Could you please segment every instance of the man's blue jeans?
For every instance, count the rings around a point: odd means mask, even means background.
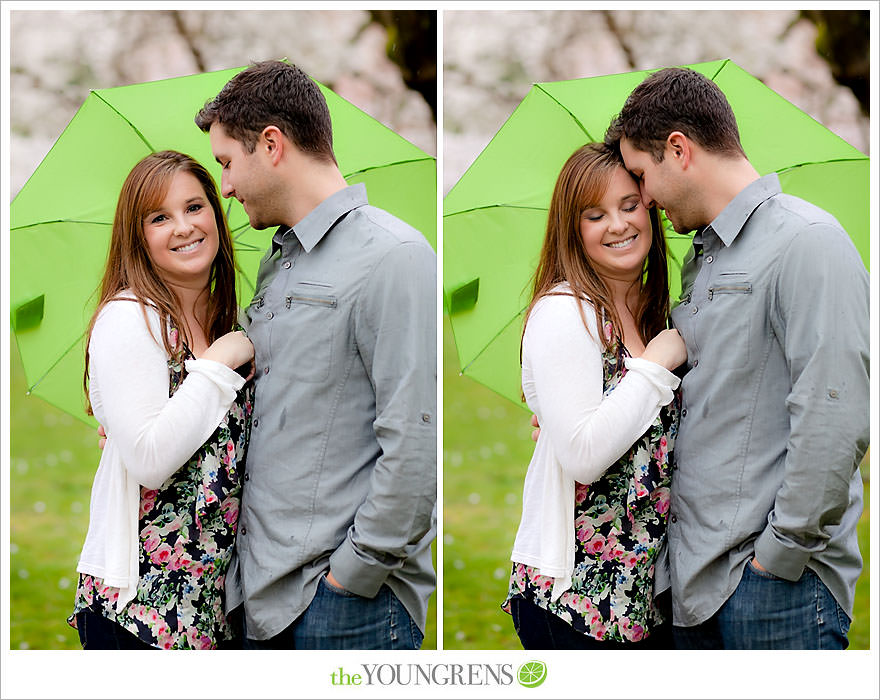
[[[851,621],[813,570],[805,569],[799,581],[791,582],[754,567],[750,561],[746,566],[741,580],[735,591],[714,616],[696,627],[674,627],[674,636],[677,649],[845,649],[848,645],[847,634]]]
[[[322,649],[326,650],[349,649],[384,649],[403,650],[420,648],[423,639],[423,635],[402,604],[387,585],[383,585],[374,598],[365,598],[333,586],[322,576],[314,598],[304,613],[279,634],[269,640],[259,641],[245,637],[244,649]]]

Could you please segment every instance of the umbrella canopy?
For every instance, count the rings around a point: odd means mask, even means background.
[[[211,153],[209,138],[194,125],[195,113],[244,67],[109,89],[92,91],[43,161],[11,203],[11,320],[30,393],[86,421],[81,381],[84,358],[84,332],[95,306],[118,195],[125,177],[136,163],[151,152],[172,149],[188,154],[206,166],[220,187],[220,170]],[[327,88],[319,85],[328,103],[334,132],[334,149],[341,172],[350,184],[365,183],[371,204],[385,209],[419,229],[436,248],[436,170],[433,158]],[[242,274],[236,282],[240,301],[248,303],[253,292],[259,262],[274,232],[253,230],[239,201],[228,200],[227,214]]]
[[[581,79],[535,84],[504,125],[444,199],[443,235],[444,299],[454,336],[462,372],[521,406],[519,348],[524,311],[528,304],[531,284],[546,226],[547,210],[558,173],[571,153],[586,142],[601,141],[612,118],[618,114],[629,94],[651,70]],[[737,119],[743,148],[753,165],[762,175],[777,171],[783,191],[801,197],[831,212],[851,235],[867,268],[869,252],[869,158],[727,59],[688,66],[714,80],[728,98]],[[664,219],[669,255],[670,297],[675,301],[680,290],[680,268],[692,236],[677,235]]]

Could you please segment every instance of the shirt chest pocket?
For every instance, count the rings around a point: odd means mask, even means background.
[[[693,300],[701,309],[704,317],[696,325],[697,344],[705,351],[711,348],[714,354],[711,359],[712,364],[718,368],[731,369],[741,369],[748,366],[750,357],[754,351],[752,345],[754,298],[752,282],[741,276],[722,274],[717,280],[709,284],[706,294],[700,302],[695,296]]]
[[[327,288],[308,289],[296,288],[286,293],[281,314],[284,333],[289,334],[284,344],[291,350],[285,361],[290,369],[290,375],[294,380],[307,382],[322,382],[328,379],[333,361],[335,332],[339,317],[338,300]]]

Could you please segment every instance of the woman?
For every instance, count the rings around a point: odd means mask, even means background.
[[[670,372],[687,359],[684,343],[675,330],[667,330],[668,299],[665,244],[656,210],[648,211],[641,201],[638,184],[624,168],[618,155],[604,144],[587,144],[571,155],[559,175],[551,201],[547,227],[522,340],[522,385],[525,398],[542,429],[525,479],[522,517],[511,558],[514,562],[504,609],[510,613],[524,648],[658,648],[667,643],[670,621],[657,632],[665,617],[654,598],[655,576],[665,537],[671,467],[670,457],[677,426],[677,377]]]
[[[77,627],[83,648],[215,648],[234,637],[224,614],[224,582],[233,549],[252,399],[252,387],[244,387],[254,346],[236,326],[235,267],[230,236],[213,179],[201,165],[181,152],[165,151],[145,157],[130,171],[119,196],[99,302],[90,324],[84,383],[89,407],[108,435],[92,489],[89,529],[77,569],[80,574],[71,624]]]

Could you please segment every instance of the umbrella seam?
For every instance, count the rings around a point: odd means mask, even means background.
[[[129,124],[131,128],[149,149],[151,152],[155,152],[154,148],[137,127],[125,116],[101,95],[99,91],[92,91],[92,93],[120,117],[125,123]]]
[[[460,370],[463,375],[492,343],[517,319],[521,316],[527,307],[523,307],[516,315],[516,316],[512,318],[490,339],[485,344],[478,354],[474,356],[469,363]]]
[[[552,95],[540,84],[536,84],[535,86],[540,89],[542,93],[543,93],[567,113],[568,113],[577,125],[591,141],[595,141],[595,139],[579,119],[564,105]]]
[[[36,388],[76,345],[81,342],[81,341],[86,334],[84,331],[64,352],[59,355],[57,360],[45,370],[45,371],[33,384],[28,386],[27,393],[32,393]],[[21,352],[19,348],[20,356]]]

